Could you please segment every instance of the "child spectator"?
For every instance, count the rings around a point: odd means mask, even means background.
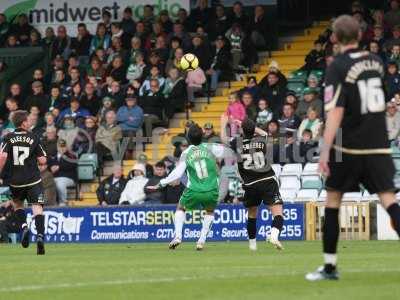
[[[199,67],[194,70],[188,71],[186,77],[187,93],[189,105],[191,107],[194,107],[195,93],[201,91],[204,83],[206,82],[206,77],[204,71]]]
[[[246,115],[246,111],[244,106],[239,97],[236,93],[231,93],[229,97],[229,103],[228,107],[226,111],[226,114],[228,118],[228,122],[230,127],[230,134],[232,137],[236,136],[239,132],[240,125],[243,120],[245,119]]]
[[[394,44],[390,52],[388,59],[389,60],[396,63],[398,68],[400,67],[400,45],[398,44],[395,45]]]
[[[258,103],[258,112],[256,122],[257,126],[262,127],[272,120],[273,116],[273,114],[271,110],[269,108],[268,101],[265,99],[260,99]]]
[[[232,25],[232,26],[226,33],[225,35],[229,42],[230,42],[233,61],[232,62],[233,69],[234,71],[238,71],[240,69],[243,69],[243,65],[242,68],[239,67],[239,66],[241,62],[243,55],[242,43],[244,39],[245,34],[238,23],[236,23]]]
[[[318,141],[316,141],[311,130],[307,129],[305,129],[302,134],[300,141],[299,146],[300,157],[302,158],[304,163],[309,162],[314,162],[315,160],[314,158],[317,153],[318,149]]]

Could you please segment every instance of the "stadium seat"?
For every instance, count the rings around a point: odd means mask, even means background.
[[[293,189],[281,189],[280,192],[282,199],[285,202],[294,202],[296,200],[297,190]]]
[[[327,194],[326,190],[322,190],[319,195],[318,200],[319,201],[324,202],[326,200]]]
[[[303,170],[302,175],[317,175],[319,174],[318,169],[318,163],[306,163]]]
[[[302,176],[301,180],[302,184],[302,189],[314,189],[321,190],[323,186],[321,178],[319,175],[305,175],[307,176]]]
[[[395,166],[396,172],[396,174],[400,174],[400,159],[396,158],[393,160]]]
[[[282,171],[280,176],[291,176],[296,175],[294,176],[300,177],[302,173],[302,165],[298,163],[294,163],[296,164],[287,164],[283,166]]]
[[[272,164],[271,166],[275,173],[278,178],[280,177],[281,171],[281,165],[279,164]]]
[[[303,91],[304,87],[304,84],[300,82],[289,82],[287,85],[287,89],[292,91],[296,93],[296,95],[300,95]]]
[[[98,160],[97,159],[97,154],[93,153],[87,153],[89,154],[84,154],[79,158],[78,163],[78,180],[80,181],[93,180],[96,178],[97,164]]]
[[[297,194],[297,196],[296,200],[299,201],[316,201],[318,198],[319,189],[302,189]]]
[[[280,188],[283,189],[288,189],[299,190],[301,186],[299,178],[296,176],[281,176],[280,179]]]
[[[362,195],[362,193],[360,192],[347,192],[349,193],[344,193],[343,196],[342,200],[345,201],[361,201]]]

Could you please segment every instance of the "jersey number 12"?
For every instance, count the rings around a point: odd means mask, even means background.
[[[369,112],[373,113],[385,111],[385,96],[382,87],[382,80],[376,76],[375,78],[371,78],[367,80],[361,80],[357,81],[358,88],[361,101],[361,114],[366,114]]]
[[[14,165],[19,166],[23,166],[24,164],[25,159],[28,158],[29,154],[29,147],[17,146],[13,146],[13,157]]]

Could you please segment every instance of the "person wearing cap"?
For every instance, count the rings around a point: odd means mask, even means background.
[[[38,107],[40,111],[41,116],[45,116],[44,115],[48,110],[50,106],[50,100],[49,98],[46,94],[45,96],[43,84],[41,81],[34,81],[32,84],[32,92],[26,99],[25,105],[24,105],[26,110],[29,111],[34,106]]]
[[[56,185],[58,197],[58,201],[61,206],[65,206],[67,199],[67,188],[75,185],[77,178],[77,158],[70,152],[68,150],[66,141],[59,138],[57,146],[57,154],[54,156],[49,158],[49,162],[48,163],[50,170],[53,174]]]
[[[393,98],[395,94],[396,93],[400,91],[400,75],[398,71],[399,69],[397,64],[395,61],[389,60],[387,64],[387,70],[385,78],[385,84],[389,99]]]
[[[223,78],[227,79],[231,78],[233,74],[232,65],[232,57],[231,53],[226,45],[226,41],[224,36],[218,36],[215,42],[215,46],[213,49],[211,57],[212,57],[211,62],[210,68],[204,73],[211,77],[210,90],[211,95],[215,95],[215,94],[219,80]]]
[[[144,193],[144,188],[149,179],[144,176],[145,172],[145,166],[137,162],[132,169],[134,173],[134,177],[128,181],[123,191],[119,200],[119,204],[136,205],[144,203],[146,196],[145,191]]]
[[[205,143],[221,143],[221,141],[220,136],[215,133],[212,123],[209,122],[205,124],[203,128],[203,135],[202,142]]]
[[[103,206],[114,205],[118,205],[122,193],[126,186],[127,182],[123,175],[123,171],[121,165],[115,164],[113,167],[113,173],[105,179],[100,183],[98,189],[97,187],[96,193],[99,203],[99,205]]]
[[[314,88],[305,87],[303,91],[303,101],[300,101],[298,105],[296,110],[296,114],[300,119],[304,119],[306,117],[308,109],[312,107],[316,110],[319,116],[322,116],[323,109],[323,105],[322,101],[318,97],[318,90]]]
[[[137,105],[137,98],[135,95],[131,95],[124,100],[126,104],[118,109],[117,116],[117,123],[121,128],[124,136],[130,136],[135,135],[138,130],[142,127],[144,116],[142,108]]]
[[[62,121],[66,115],[73,117],[75,121],[77,126],[79,127],[83,127],[83,124],[86,117],[90,116],[90,112],[86,109],[80,107],[80,103],[78,99],[73,97],[70,101],[70,105],[69,108],[67,108],[61,111],[59,116],[58,117],[58,121]]]

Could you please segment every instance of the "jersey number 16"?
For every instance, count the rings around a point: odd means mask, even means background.
[[[366,114],[369,112],[373,113],[385,111],[385,96],[382,87],[382,80],[376,76],[375,78],[371,78],[367,80],[361,80],[357,81],[358,88],[361,101],[361,114]]]

